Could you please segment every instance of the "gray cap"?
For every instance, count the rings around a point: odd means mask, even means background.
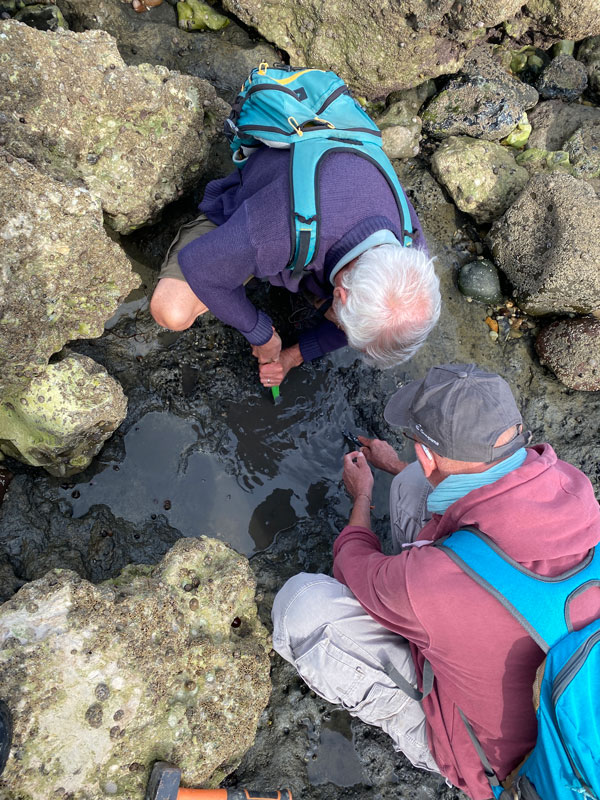
[[[512,426],[522,425],[522,419],[509,386],[499,375],[483,371],[474,364],[447,364],[430,368],[424,379],[412,382],[401,388],[394,394],[385,407],[384,416],[389,424],[400,427],[439,454],[452,460],[488,463],[511,455],[530,441],[530,432],[519,433],[507,444],[493,447],[499,436]]]

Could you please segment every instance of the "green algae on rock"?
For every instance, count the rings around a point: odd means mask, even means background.
[[[517,165],[511,150],[497,143],[464,136],[451,136],[441,144],[432,157],[432,170],[437,179],[444,185],[452,197],[458,208],[470,214],[480,223],[489,222],[497,218],[506,210],[526,184],[529,178],[528,171]]]
[[[66,476],[83,470],[100,450],[105,441],[125,418],[127,402],[121,387],[101,366],[85,356],[72,353],[56,363],[49,364],[42,375],[33,380],[26,391],[16,394],[5,392],[0,403],[0,452],[33,466],[44,467],[51,475]]]
[[[3,151],[0,155],[0,239],[3,243],[3,269],[0,274],[0,392],[3,397],[26,390],[31,381],[45,375],[49,357],[72,339],[98,337],[103,333],[105,321],[110,318],[124,297],[140,283],[122,249],[105,234],[101,204],[82,185],[70,186],[38,171],[34,166]]]
[[[548,151],[537,148],[530,148],[519,153],[515,156],[515,160],[518,165],[524,167],[532,175],[541,172],[547,172],[558,171],[573,174],[573,167],[571,166],[568,153],[560,150],[556,151]]]
[[[202,0],[180,0],[177,4],[178,23],[179,27],[185,30],[212,30],[216,31],[221,30],[231,23],[229,18],[218,12]]]
[[[116,579],[94,586],[68,570],[53,570],[41,579],[28,584],[0,608],[0,683],[15,720],[12,755],[0,780],[2,800],[31,800],[67,794],[75,798],[101,798],[112,795],[133,800],[143,800],[152,761],[165,759],[180,766],[184,785],[216,785],[235,768],[254,739],[258,719],[270,696],[268,634],[258,620],[254,600],[255,582],[247,560],[219,541],[204,537],[179,540],[157,566],[128,566]]]
[[[0,104],[7,150],[14,156],[24,158],[57,179],[82,182],[101,203],[108,224],[124,234],[155,219],[164,206],[194,186],[201,175],[212,143],[228,111],[228,105],[217,97],[214,88],[205,81],[146,64],[127,68],[112,37],[98,30],[78,34],[69,31],[41,32],[12,20],[0,22],[0,81],[5,88]]]

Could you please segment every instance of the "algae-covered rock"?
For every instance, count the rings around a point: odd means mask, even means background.
[[[534,106],[538,97],[537,92],[509,75],[497,72],[493,74],[478,74],[464,75],[450,82],[446,88],[430,102],[422,116],[424,130],[436,137],[443,138],[454,135],[464,135],[491,140],[503,139],[513,130],[522,119],[524,111]]]
[[[185,30],[221,30],[227,26],[230,22],[229,18],[219,13],[209,5],[201,0],[180,0],[177,4],[178,21],[179,27]]]
[[[33,380],[26,391],[18,393],[5,392],[0,403],[0,452],[32,465],[43,467],[53,475],[64,476],[83,470],[100,450],[104,442],[125,418],[127,402],[121,387],[100,365],[84,355],[70,354],[58,362],[49,364],[42,375]]]
[[[560,100],[550,100],[539,103],[527,116],[532,126],[532,130],[526,146],[530,148],[536,148],[547,151],[557,151],[562,149],[565,142],[570,136],[586,122],[600,121],[600,108],[576,103],[566,103]]]
[[[436,177],[446,188],[459,208],[470,214],[480,223],[489,222],[498,217],[505,211],[526,184],[529,178],[528,172],[517,164],[511,151],[497,143],[472,138],[465,136],[455,136],[445,140],[432,156],[432,169]]]
[[[524,167],[530,175],[536,174],[542,172],[551,172],[556,171],[563,172],[567,174],[573,174],[573,168],[570,162],[568,153],[564,151],[548,151],[537,148],[530,148],[519,153],[515,156],[515,160],[518,165]]]
[[[0,133],[6,140],[6,147],[13,156],[25,158],[56,179],[82,182],[100,202],[110,226],[121,232],[128,232],[156,218],[162,208],[196,183],[204,168],[209,149],[229,109],[207,82],[149,65],[126,67],[111,36],[99,30],[78,34],[69,31],[41,32],[11,20],[0,22],[0,80],[5,90],[0,101]]]
[[[590,185],[569,175],[558,173],[534,175],[524,190],[502,218],[493,224],[489,236],[494,260],[509,278],[515,290],[519,305],[526,312],[535,315],[566,312],[587,313],[600,307],[600,238],[597,233],[600,225],[600,200]]]
[[[254,602],[255,582],[247,560],[219,541],[203,537],[179,540],[157,566],[128,566],[116,579],[94,586],[70,571],[54,571],[26,586],[0,608],[0,686],[14,717],[13,745],[0,784],[2,800],[40,799],[67,795],[79,800],[112,796],[143,800],[151,764],[162,759],[179,765],[184,786],[216,785],[235,768],[254,739],[258,719],[270,696],[268,635],[258,620]]]
[[[577,54],[577,58],[583,63],[587,70],[589,87],[590,93],[594,96],[596,100],[600,100],[600,35],[588,38],[580,44]]]
[[[45,373],[49,357],[71,339],[97,337],[102,334],[105,322],[114,312],[122,300],[139,282],[122,250],[105,234],[100,203],[82,186],[69,186],[41,173],[31,165],[4,152],[0,157],[0,240],[2,244],[2,270],[0,274],[0,395],[24,391],[31,381]]]
[[[565,142],[564,149],[569,155],[570,161],[573,166],[573,174],[577,177],[589,180],[600,176],[600,120],[585,123]]]
[[[67,24],[59,8],[54,5],[48,5],[36,4],[34,5],[29,5],[20,10],[14,15],[14,19],[40,30],[48,30],[55,31],[60,28],[64,29],[68,28]]]
[[[419,86],[405,91],[393,92],[387,99],[387,106],[379,115],[375,116],[375,121],[382,132],[382,145],[389,158],[409,158],[418,154],[421,135],[421,120],[418,114],[421,107],[427,98],[435,94],[435,84],[431,81],[427,81]]]
[[[582,391],[600,391],[600,320],[592,318],[580,318],[556,321],[541,331],[536,340],[536,346],[541,362],[554,372],[557,378],[569,388]]]
[[[560,54],[551,61],[541,74],[535,86],[543,99],[561,99],[568,102],[572,102],[582,95],[587,86],[587,72],[585,67],[581,62],[574,59],[572,55]]]

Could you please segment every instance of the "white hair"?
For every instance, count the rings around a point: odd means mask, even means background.
[[[433,262],[424,251],[416,248],[389,244],[370,248],[361,255],[353,266],[342,274],[341,283],[348,293],[345,304],[338,298],[334,299],[333,309],[350,345],[361,352],[366,363],[383,369],[390,368],[410,358],[424,342],[439,318],[441,302],[438,278],[433,267]]]

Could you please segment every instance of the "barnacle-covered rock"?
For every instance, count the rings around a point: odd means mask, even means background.
[[[0,401],[0,452],[32,465],[43,467],[51,474],[59,476],[69,475],[83,470],[100,450],[104,442],[126,417],[127,402],[121,387],[101,366],[86,356],[72,353],[56,363],[49,364],[42,375],[33,380],[26,391],[18,393],[5,392]]]
[[[447,139],[443,142],[432,157],[432,169],[436,177],[446,188],[459,208],[470,214],[479,222],[489,222],[501,215],[525,186],[529,178],[528,172],[517,164],[511,150],[497,143],[464,136],[455,136]]]
[[[565,142],[570,136],[586,122],[600,121],[600,108],[578,103],[566,103],[560,100],[547,100],[539,103],[533,110],[528,113],[528,118],[532,128],[526,147],[549,151],[555,151],[562,150]]]
[[[600,391],[600,319],[585,317],[577,319],[568,319],[556,321],[541,331],[536,340],[536,346],[541,362],[554,372],[557,378],[569,388],[584,391]]]
[[[218,540],[202,538],[179,540],[157,566],[128,566],[117,578],[95,586],[68,570],[55,570],[27,585],[0,608],[0,682],[3,696],[14,716],[14,740],[6,768],[0,779],[0,796],[5,800],[68,796],[98,800],[114,795],[132,800],[143,800],[152,761],[165,760],[180,766],[183,785],[217,785],[237,764],[254,739],[258,719],[270,696],[268,634],[258,620],[254,601],[255,581],[246,559]]]
[[[581,62],[574,59],[572,55],[560,54],[551,61],[541,74],[535,86],[543,99],[559,99],[569,102],[576,100],[585,90],[587,86],[587,72],[585,67]]]
[[[564,143],[564,149],[569,155],[570,161],[573,166],[573,174],[577,177],[589,180],[600,176],[600,120],[585,123]]]
[[[568,312],[587,313],[600,308],[600,240],[597,234],[600,224],[600,201],[591,185],[570,175],[553,172],[534,175],[516,200],[502,217],[493,224],[489,236],[494,261],[505,273],[514,287],[520,308],[533,315]]]
[[[585,40],[580,46],[577,53],[577,58],[583,63],[587,70],[588,76],[588,82],[590,91],[596,100],[600,100],[600,35],[592,36]]]
[[[228,111],[228,105],[217,97],[214,88],[206,81],[145,64],[128,68],[119,54],[115,40],[103,31],[89,31],[81,34],[68,31],[42,32],[8,19],[0,23],[0,81],[4,89],[0,101],[0,132],[11,155],[26,159],[53,177],[82,184],[99,200],[109,225],[124,234],[155,219],[162,208],[199,181],[212,143]]]

